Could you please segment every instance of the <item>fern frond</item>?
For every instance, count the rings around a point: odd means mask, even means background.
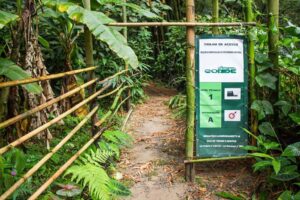
[[[71,174],[71,181],[73,181],[79,184],[82,184],[84,187],[87,186],[91,195],[91,196],[95,197],[100,200],[109,200],[110,198],[110,189],[108,186],[111,180],[104,169],[101,167],[93,165],[93,164],[88,163],[84,165],[77,165],[73,166],[66,171],[65,175]]]
[[[113,131],[109,131],[109,130],[104,132],[103,137],[109,142],[111,142],[120,146],[121,147],[129,147],[131,146],[133,142],[133,138],[129,135],[123,132],[118,130]]]
[[[131,191],[125,186],[121,183],[113,179],[112,178],[108,184],[108,189],[109,187],[110,191],[113,195],[120,196],[129,196],[131,195]]]
[[[111,143],[107,142],[103,140],[98,143],[101,150],[102,149],[108,151],[109,151],[113,152],[115,159],[117,159],[118,160],[120,156],[120,150],[118,145],[113,143]]]

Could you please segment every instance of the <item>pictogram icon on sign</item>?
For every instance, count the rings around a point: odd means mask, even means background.
[[[236,122],[241,121],[241,110],[224,110],[224,121],[229,121],[227,122],[234,121]]]
[[[229,116],[228,116],[230,119],[234,119],[236,116],[236,112],[232,113],[229,113]]]

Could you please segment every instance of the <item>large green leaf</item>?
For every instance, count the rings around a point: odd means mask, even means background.
[[[257,75],[255,79],[257,83],[258,83],[260,87],[268,87],[274,90],[276,89],[276,84],[277,78],[272,75],[269,73],[263,73],[258,75]]]
[[[20,80],[28,78],[32,77],[28,74],[28,73],[18,66],[13,62],[11,60],[7,59],[0,58],[0,75],[2,75],[10,79],[11,80]],[[32,93],[39,94],[42,92],[42,88],[37,84],[35,83],[32,83],[28,84],[22,85],[27,91]]]
[[[270,125],[272,124],[268,122],[264,122],[259,125],[259,130],[262,134],[267,135],[274,137],[276,136],[275,130],[274,129],[272,125]]]
[[[293,121],[299,125],[300,125],[300,113],[292,113],[290,114],[289,115],[289,116]]]
[[[299,157],[300,155],[300,142],[298,142],[293,144],[292,144],[288,146],[287,146],[282,155],[283,156],[292,157],[296,156]]]
[[[1,11],[0,12],[0,29],[1,29],[9,23],[18,19],[18,16],[7,12]]]
[[[144,9],[137,5],[136,4],[124,2],[123,0],[97,0],[98,3],[102,5],[109,4],[114,4],[120,6],[126,6],[130,8],[134,11],[146,17],[151,18],[157,18],[161,19],[161,17],[155,14],[148,10]]]
[[[258,112],[258,116],[259,120],[263,119],[267,116],[265,115],[270,115],[274,113],[273,107],[271,103],[269,101],[261,100],[256,100],[252,103],[251,108],[251,109],[256,110]]]
[[[70,18],[75,21],[82,24],[86,25],[91,32],[95,37],[95,38],[104,42],[108,44],[109,48],[113,51],[120,57],[126,61],[132,68],[136,68],[138,65],[138,60],[136,55],[132,49],[128,46],[125,39],[122,34],[115,29],[111,27],[104,25],[115,21],[100,12],[90,11],[85,9],[82,7],[75,4],[58,0],[44,0],[43,3],[47,6],[53,8],[62,13],[67,13]]]

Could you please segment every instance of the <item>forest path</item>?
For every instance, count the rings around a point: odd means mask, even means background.
[[[145,103],[137,105],[127,125],[126,131],[133,136],[134,140],[133,147],[122,152],[122,156],[119,168],[123,176],[123,182],[130,187],[133,196],[125,199],[136,200],[211,200],[218,200],[222,198],[215,196],[215,192],[224,191],[234,194],[241,194],[245,197],[250,197],[256,186],[260,181],[258,177],[252,174],[251,164],[251,160],[220,161],[218,162],[204,163],[196,165],[196,180],[195,184],[187,183],[184,180],[184,140],[185,124],[183,121],[174,119],[171,111],[168,107],[168,102],[173,95],[177,94],[175,90],[160,87],[150,84],[145,90],[149,97]]]
[[[132,194],[131,200],[149,200],[153,199],[158,200],[179,200],[184,199],[187,186],[183,178],[183,155],[184,149],[182,149],[183,127],[182,121],[178,121],[172,118],[172,114],[168,106],[168,102],[172,96],[176,94],[176,91],[164,88],[157,87],[152,84],[146,88],[146,92],[149,97],[144,104],[141,104],[136,107],[131,117],[127,126],[127,131],[134,137],[135,141],[132,149],[123,152],[121,166],[124,179],[130,182]]]

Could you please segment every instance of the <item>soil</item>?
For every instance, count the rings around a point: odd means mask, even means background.
[[[259,184],[259,179],[252,174],[251,164],[249,160],[229,161],[222,161],[210,163],[196,164],[196,179],[195,183],[186,183],[184,179],[184,140],[185,124],[183,120],[174,119],[172,111],[168,107],[168,102],[172,96],[177,95],[175,90],[159,87],[151,83],[146,89],[148,98],[144,104],[137,105],[127,125],[127,132],[132,135],[135,141],[132,148],[123,152],[120,164],[119,163],[120,170],[123,175],[123,182],[129,186],[132,192],[131,200],[173,200],[194,199],[209,200],[222,199],[214,194],[217,192],[224,191],[244,196],[247,199],[255,189],[255,185]]]

